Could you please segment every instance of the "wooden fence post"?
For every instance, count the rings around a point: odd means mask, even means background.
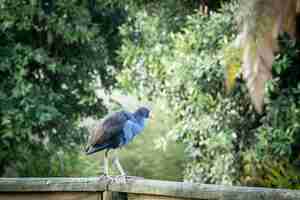
[[[128,200],[128,196],[127,193],[121,192],[116,192],[107,191],[103,192],[103,200]]]

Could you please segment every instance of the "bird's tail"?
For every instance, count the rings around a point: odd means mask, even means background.
[[[89,155],[105,149],[109,147],[110,144],[102,144],[100,145],[90,146],[85,149],[86,156],[87,155]]]
[[[87,155],[91,154],[91,152],[92,148],[90,147],[86,147],[85,152]]]

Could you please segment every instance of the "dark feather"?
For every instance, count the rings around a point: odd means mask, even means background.
[[[123,129],[125,122],[131,118],[131,114],[125,111],[121,111],[119,112],[114,113],[103,120],[101,124],[100,122],[96,127],[94,131],[89,139],[88,145],[87,152],[94,151],[94,150],[90,148],[97,148],[96,145],[100,145],[108,143],[112,139],[118,134],[120,134]]]
[[[102,150],[108,147],[109,147],[110,144],[106,143],[108,144],[97,145],[97,144],[92,147],[87,148],[86,150],[86,154],[89,155]]]

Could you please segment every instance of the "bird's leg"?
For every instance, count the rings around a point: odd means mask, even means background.
[[[113,163],[115,164],[119,171],[121,175],[118,177],[117,178],[117,182],[119,178],[121,180],[118,182],[125,183],[126,183],[127,180],[140,179],[145,179],[142,177],[132,176],[128,176],[125,172],[120,163],[119,158],[116,151],[114,152]]]
[[[120,163],[118,156],[116,152],[116,150],[114,154],[113,162],[119,171],[121,175],[122,176],[126,176],[126,174]]]
[[[108,176],[109,172],[109,168],[108,157],[108,153],[109,151],[108,148],[105,152],[104,157],[104,175],[107,176]]]
[[[115,178],[117,179],[114,181],[122,183],[126,183],[126,174],[119,161],[118,154],[117,156],[116,150],[114,153],[113,162],[117,168],[121,175]]]
[[[105,179],[109,181],[114,181],[112,177],[109,176],[109,159],[108,154],[109,150],[108,149],[105,151],[104,158],[104,174],[99,178],[101,179]]]

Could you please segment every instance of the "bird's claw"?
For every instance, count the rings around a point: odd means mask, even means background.
[[[141,179],[145,179],[143,177],[133,176],[124,175],[120,175],[115,177],[114,178],[114,183],[122,183],[120,184],[125,183],[127,183],[129,181]]]
[[[116,183],[120,183],[123,184],[127,182],[127,176],[125,175],[118,175],[120,176],[116,176],[114,179],[115,184]]]
[[[129,182],[133,180],[144,179],[143,177],[133,176],[122,175],[116,176],[110,176],[106,174],[102,174],[104,175],[99,176],[99,181],[105,180],[109,182],[110,183],[124,184]]]
[[[102,180],[108,180],[108,182],[114,182],[114,178],[113,177],[106,174],[104,174],[100,176],[99,177],[100,182]]]
[[[99,181],[105,180],[109,182],[110,183],[117,183],[124,184],[129,180],[135,177],[124,175],[115,176],[115,177],[107,175],[108,174],[104,174],[98,177]]]

